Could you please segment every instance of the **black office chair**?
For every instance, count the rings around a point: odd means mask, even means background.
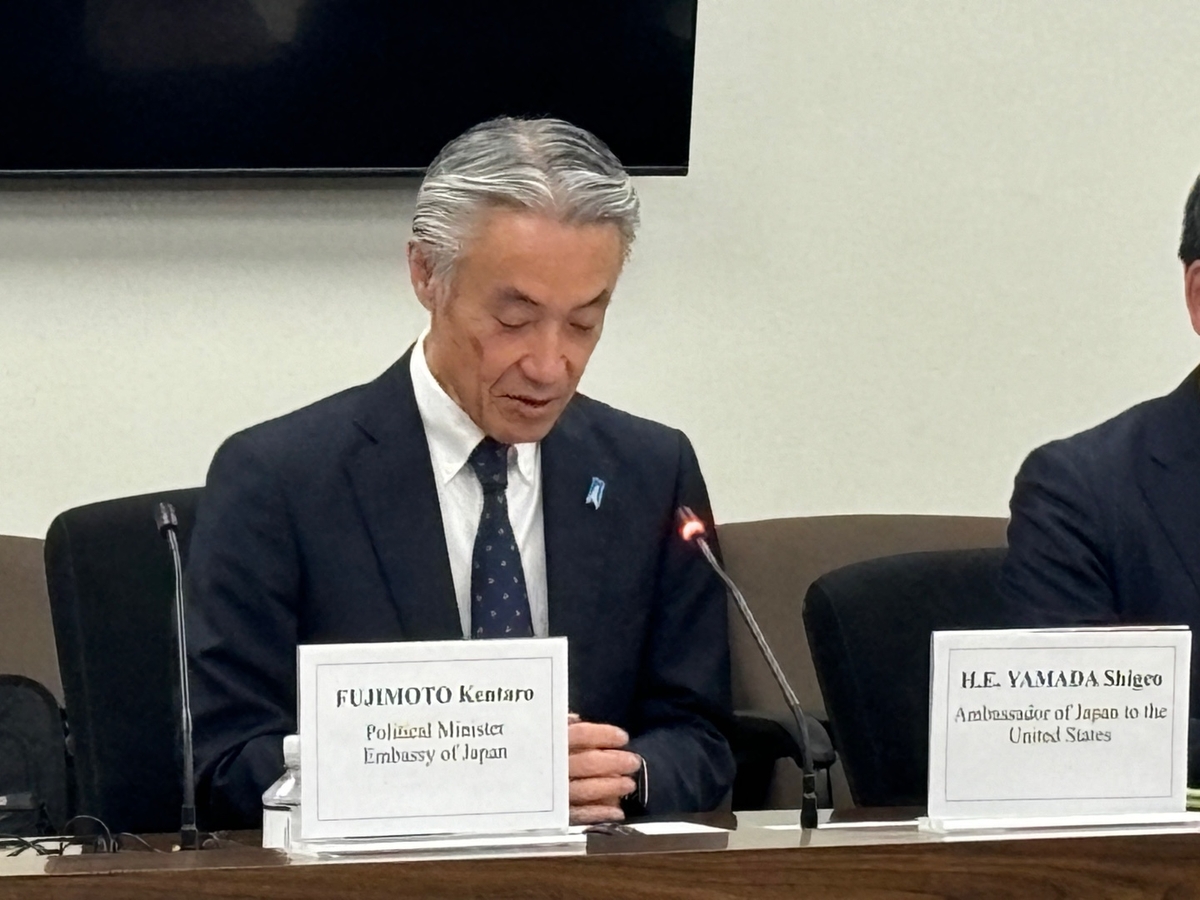
[[[0,834],[30,836],[60,833],[71,813],[70,778],[62,712],[55,697],[40,683],[22,675],[0,674]]]
[[[805,598],[803,618],[832,729],[833,743],[841,757],[853,798],[857,806],[925,806],[927,795],[930,635],[937,630],[1013,627],[1020,623],[1004,622],[997,603],[998,578],[1005,548],[914,553],[881,558],[838,569],[815,580]]]
[[[50,526],[45,545],[47,580],[77,781],[77,813],[98,817],[115,832],[169,832],[179,830],[182,790],[178,703],[178,666],[175,636],[173,566],[167,543],[157,532],[154,516],[159,501],[173,502],[178,514],[180,545],[185,560],[200,489],[186,489],[113,500],[76,508],[60,514]]]

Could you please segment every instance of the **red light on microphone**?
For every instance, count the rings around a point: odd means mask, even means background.
[[[706,527],[702,520],[688,507],[683,506],[677,509],[677,520],[679,533],[683,540],[689,542],[706,534]]]

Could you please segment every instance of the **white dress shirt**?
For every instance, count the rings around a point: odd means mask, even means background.
[[[426,329],[412,351],[410,368],[416,402],[428,443],[460,618],[464,637],[471,635],[471,572],[475,538],[483,508],[483,490],[467,459],[485,434],[443,389],[430,371],[424,352]],[[540,442],[514,445],[509,452],[506,495],[509,517],[519,547],[535,637],[548,636],[547,586],[542,495]]]

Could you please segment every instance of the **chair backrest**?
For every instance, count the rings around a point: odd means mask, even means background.
[[[995,548],[907,554],[862,562],[822,575],[810,588],[804,602],[804,621],[834,737],[855,803],[860,806],[923,806],[927,795],[930,634],[937,630],[1003,627],[1017,624],[1004,621],[996,603],[1000,568],[1006,551]]]
[[[826,707],[816,675],[801,613],[802,600],[812,582],[823,574],[855,562],[907,552],[1005,546],[1006,518],[909,515],[849,515],[777,519],[725,524],[717,529],[727,568],[743,590],[804,709],[824,720]],[[779,690],[740,617],[731,608],[730,623],[733,698],[735,709],[787,712]],[[767,804],[778,809],[799,807],[801,786],[799,773],[784,765],[777,768]],[[834,805],[840,808],[852,806],[839,763],[832,771]]]
[[[825,705],[816,676],[801,614],[801,603],[810,585],[821,575],[847,565],[874,558],[912,552],[1005,546],[1005,518],[903,515],[852,515],[802,518],[789,518],[725,524],[717,530],[727,569],[743,591],[806,712],[825,719]],[[731,609],[730,630],[734,708],[787,712],[779,691],[747,628]]]
[[[42,539],[0,535],[0,674],[20,675],[32,679],[47,688],[61,706],[63,694],[47,592]]]
[[[181,550],[185,557],[200,489],[187,489],[120,499],[75,508],[59,515],[50,526],[45,545],[46,573],[68,719],[74,749],[77,784],[77,813],[97,816],[114,831],[169,832],[178,829],[182,794],[181,755],[179,750],[178,669],[174,625],[173,566],[167,545],[157,532],[154,516],[158,501],[172,502],[178,511]]]

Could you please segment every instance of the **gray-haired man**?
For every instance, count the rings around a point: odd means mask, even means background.
[[[572,820],[582,822],[618,819],[626,812],[671,813],[712,809],[732,786],[733,760],[723,732],[730,704],[724,593],[714,576],[673,534],[674,510],[686,504],[711,520],[707,495],[692,448],[683,434],[575,394],[639,223],[637,193],[616,158],[595,136],[559,120],[496,120],[477,126],[448,144],[430,167],[419,191],[408,258],[413,287],[431,322],[419,342],[380,378],[229,438],[213,461],[191,544],[189,631],[199,796],[211,827],[254,823],[260,813],[259,795],[282,771],[281,736],[295,730],[295,648],[298,643],[565,635],[570,644],[570,764]]]

